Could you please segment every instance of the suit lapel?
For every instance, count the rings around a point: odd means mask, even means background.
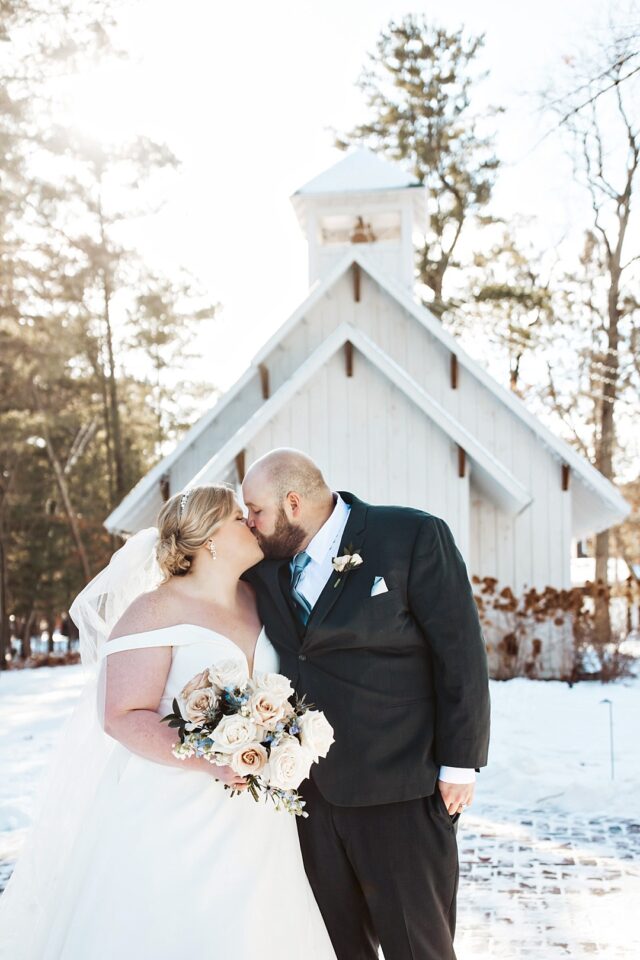
[[[333,571],[314,606],[306,628],[305,642],[325,619],[344,590],[349,578],[357,576],[366,563],[365,557],[362,566],[341,574]],[[351,506],[349,516],[341,540],[339,549],[336,555],[341,557],[346,552],[348,547],[353,547],[354,551],[362,553],[362,548],[366,531],[366,523],[367,505],[348,492],[338,491],[343,500]]]
[[[288,582],[288,574],[289,560],[264,560],[262,564],[262,578],[267,588],[269,595],[275,604],[282,619],[285,629],[284,634],[287,638],[288,644],[294,649],[298,649],[302,626],[291,607],[284,592],[285,587]],[[284,569],[286,576],[282,573]]]

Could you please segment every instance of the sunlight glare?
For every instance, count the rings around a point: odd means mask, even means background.
[[[65,126],[70,126],[83,135],[102,143],[112,143],[133,138],[143,130],[145,111],[142,99],[139,72],[132,63],[114,62],[98,65],[93,71],[68,77],[64,84],[59,100],[61,113],[56,118]]]

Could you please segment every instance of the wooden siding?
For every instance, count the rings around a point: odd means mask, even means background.
[[[336,354],[254,439],[247,449],[247,460],[251,461],[276,446],[289,445],[305,449],[321,466],[333,488],[347,488],[370,502],[413,506],[447,518],[463,552],[468,550],[468,518],[469,478],[458,478],[457,446],[410,401],[356,350],[354,354],[354,376],[346,377],[342,351]]]
[[[571,508],[574,485],[563,492],[561,464],[521,420],[459,364],[456,390],[451,387],[451,352],[361,270],[360,302],[354,300],[352,275],[348,270],[265,358],[262,378],[259,371],[213,423],[189,446],[170,470],[171,491],[180,490],[263,403],[263,383],[267,373],[272,396],[340,323],[348,322],[361,329],[486,447],[533,494],[534,502],[517,517],[509,516],[476,487],[469,457],[464,479],[459,477],[457,446],[355,349],[353,353],[353,377],[346,376],[344,351],[339,352],[246,448],[246,465],[273,446],[290,445],[305,449],[322,465],[332,486],[346,488],[375,503],[397,503],[415,506],[443,517],[450,525],[473,574],[494,576],[518,591],[526,586],[569,586]],[[145,499],[136,518],[136,528],[153,522],[162,498]]]
[[[569,586],[571,491],[562,491],[560,463],[532,431],[465,369],[458,366],[457,390],[451,388],[451,353],[363,272],[360,303],[354,301],[351,275],[344,275],[267,359],[274,392],[340,322],[350,322],[364,331],[505,465],[532,494],[535,501],[518,517],[509,516],[474,487],[472,467],[463,481],[457,477],[457,452],[446,438],[355,352],[353,379],[346,379],[342,354],[308,386],[287,432],[285,411],[267,442],[265,430],[248,453],[248,461],[273,445],[289,443],[305,448],[323,464],[334,486],[341,483],[375,502],[407,503],[443,516],[457,533],[473,574],[494,576],[516,589],[532,585]],[[335,417],[343,420],[341,429],[329,430]],[[471,490],[463,507],[460,489]],[[458,485],[442,482],[451,475]]]

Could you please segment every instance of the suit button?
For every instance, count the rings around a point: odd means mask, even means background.
[[[300,654],[298,658],[301,661],[306,661],[307,658],[305,654]]]

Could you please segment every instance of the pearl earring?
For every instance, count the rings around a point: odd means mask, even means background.
[[[214,540],[210,540],[208,544],[208,548],[210,552],[212,559],[215,560],[217,559],[217,553],[215,545],[213,541]]]

